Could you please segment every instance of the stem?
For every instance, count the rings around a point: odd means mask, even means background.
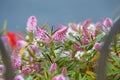
[[[53,62],[49,55],[47,54],[46,54],[51,63],[53,63]]]
[[[42,55],[46,58],[52,63],[53,63],[53,62],[49,55],[47,54],[42,53]]]
[[[53,50],[54,50],[53,47],[52,41],[50,44],[50,55],[51,55],[55,58],[56,57]]]
[[[117,36],[115,36],[114,39],[114,49],[116,54],[118,55],[117,48]]]

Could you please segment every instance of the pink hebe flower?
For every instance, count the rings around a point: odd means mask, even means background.
[[[82,23],[83,28],[84,27],[86,27],[93,21],[90,19],[87,20]]]
[[[30,67],[32,68],[31,71],[34,72],[38,72],[39,71],[39,67],[38,64],[32,63],[30,63]]]
[[[82,26],[82,28],[81,26],[82,30],[83,34],[82,32],[83,38],[83,44],[85,44],[89,43],[89,36],[88,38],[89,31],[86,26]]]
[[[96,31],[99,31],[100,30],[101,24],[99,21],[98,23],[96,23],[95,27],[96,25]]]
[[[22,75],[18,75],[13,79],[16,80],[24,80],[23,76]]]
[[[95,32],[90,32],[91,35],[94,40],[96,37],[96,36]]]
[[[79,47],[80,46],[75,43],[73,44],[74,48],[78,51],[81,51],[83,49]]]
[[[49,44],[50,40],[50,39],[47,34],[46,31],[38,27],[36,27],[37,32],[36,37],[40,42],[41,40],[41,42]]]
[[[27,28],[26,28],[28,32],[33,32],[36,28],[37,24],[37,20],[35,16],[30,16],[27,22]]]
[[[12,64],[14,69],[20,69],[22,62],[21,64],[21,60],[16,59],[12,59]]]
[[[79,28],[78,30],[79,27],[79,24],[75,25],[76,24],[69,24],[69,25],[72,29],[73,31],[78,32]]]
[[[65,66],[62,70],[62,74],[65,76],[66,76],[67,68]]]
[[[13,66],[15,70],[16,69],[20,69],[22,63],[20,62],[22,61],[17,61],[17,59]]]
[[[83,29],[81,29],[83,32],[83,36],[87,36],[88,32],[89,32],[87,28],[87,27],[82,26],[81,28]]]
[[[67,27],[63,27],[57,31],[52,35],[52,39],[54,40],[63,41],[64,39],[68,28]]]
[[[18,50],[13,50],[11,58],[12,64],[14,69],[20,69],[22,62],[21,57]]]
[[[63,75],[60,75],[53,77],[52,80],[66,80],[66,79]]]
[[[113,23],[111,19],[110,18],[106,18],[103,23],[103,25],[106,27],[104,28],[112,27]]]
[[[38,72],[39,70],[39,66],[38,65],[34,65],[33,70],[33,72]]]
[[[26,44],[28,43],[23,40],[18,40],[17,42],[17,46],[20,50],[23,46],[28,45]]]
[[[89,39],[85,37],[84,38],[83,43],[86,44],[90,43],[89,42]]]
[[[29,74],[31,71],[32,70],[28,67],[27,67],[23,69],[22,68],[22,73],[25,75]]]
[[[5,69],[4,65],[0,64],[0,75],[4,74],[5,70]]]
[[[100,50],[101,46],[101,43],[95,43],[93,47],[95,50]]]
[[[53,63],[50,68],[50,73],[51,73],[55,72],[57,68],[57,64],[55,63]]]
[[[0,80],[4,80],[6,79],[0,78]]]
[[[34,52],[38,51],[38,49],[37,45],[32,44],[34,45],[31,46],[31,50]]]

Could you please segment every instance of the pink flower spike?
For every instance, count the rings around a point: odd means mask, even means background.
[[[28,67],[23,69],[22,68],[22,73],[25,75],[29,74],[31,71],[32,70]]]
[[[13,68],[16,69],[20,69],[21,65],[22,65],[21,61],[17,61],[13,63]]]
[[[110,18],[106,18],[103,23],[103,25],[106,27],[104,28],[112,27],[113,23],[111,19]]]
[[[32,45],[31,48],[32,51],[35,52],[39,50],[37,46],[38,45]]]
[[[13,79],[16,80],[24,80],[23,76],[22,75],[18,75]]]
[[[85,37],[84,38],[83,44],[84,42],[84,44],[88,44],[89,43],[89,39]]]
[[[19,53],[19,51],[20,50],[16,49],[14,50],[13,51],[11,57],[12,64],[14,69],[20,69],[22,63],[21,56]]]
[[[53,63],[50,68],[50,73],[51,73],[55,72],[57,68],[57,64],[55,63]]]
[[[28,32],[33,32],[36,28],[37,24],[37,20],[35,16],[30,16],[27,23],[27,28],[26,28]]]
[[[93,21],[90,19],[87,20],[82,23],[83,28],[84,27],[86,27]]]
[[[0,63],[0,75],[4,74],[5,70],[5,69],[4,65],[1,65]]]
[[[99,31],[101,26],[101,23],[100,22],[96,23],[95,27],[96,25],[96,30]]]
[[[78,51],[81,51],[83,49],[81,48],[75,43],[73,44],[74,48]]]
[[[102,43],[95,43],[93,47],[95,50],[100,50],[101,44]]]
[[[60,75],[53,77],[52,80],[66,80],[66,79],[63,75]]]
[[[52,37],[53,40],[63,41],[64,39],[68,28],[66,27],[64,27],[60,29],[53,34]]]
[[[26,45],[28,45],[26,44],[28,43],[23,40],[18,40],[17,43],[17,47],[20,49]]]
[[[93,40],[94,38],[95,40],[96,36],[94,32],[90,32],[92,36]]]
[[[28,64],[30,65],[32,69],[31,68],[32,72],[38,72],[39,70],[39,66],[36,64],[32,63]]]
[[[65,66],[62,71],[62,73],[65,77],[66,76],[67,68]]]
[[[6,79],[0,78],[0,80],[4,80]]]
[[[36,36],[37,40],[38,40],[44,43],[49,44],[50,43],[50,39],[45,30],[42,29],[38,27],[36,27],[37,32]]]
[[[78,32],[78,28],[77,30],[78,26],[79,25],[75,26],[74,25],[70,27],[73,29],[71,30],[75,30],[73,31]]]

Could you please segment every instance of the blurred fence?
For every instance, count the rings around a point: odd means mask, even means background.
[[[10,56],[10,51],[11,53],[10,49],[5,48],[8,46],[5,46],[3,41],[2,40],[1,35],[0,37],[0,49],[1,53],[0,51],[2,59],[2,60],[4,64],[6,69],[5,70],[5,74],[4,72],[5,78],[5,80],[14,80],[15,72],[14,74],[14,69],[12,67]]]
[[[101,80],[106,80],[106,74],[105,73],[106,69],[105,71],[106,65],[106,61],[108,57],[109,49],[110,45],[116,34],[118,34],[120,31],[120,16],[117,16],[117,17],[114,21],[113,27],[111,29],[102,47],[101,48],[100,54],[101,52],[100,57],[98,61],[97,75],[98,78],[96,79]]]

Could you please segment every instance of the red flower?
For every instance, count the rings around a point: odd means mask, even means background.
[[[15,47],[17,42],[16,35],[14,32],[7,32],[7,36],[9,40],[10,45],[12,49]]]

